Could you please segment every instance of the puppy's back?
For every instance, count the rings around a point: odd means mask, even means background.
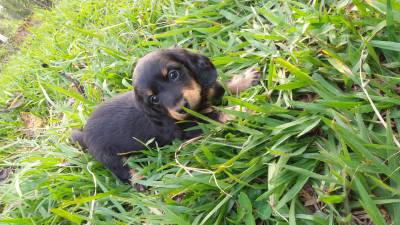
[[[142,122],[147,118],[141,118],[141,109],[135,104],[134,93],[131,91],[120,95],[119,95],[99,105],[90,117],[87,123],[83,129],[83,141],[90,150],[93,148],[101,148],[106,149],[111,146],[126,148],[132,148],[139,147],[137,141],[135,141],[133,137],[140,138],[135,136],[141,136],[137,128],[137,124]],[[131,151],[137,149],[124,149],[120,151]]]

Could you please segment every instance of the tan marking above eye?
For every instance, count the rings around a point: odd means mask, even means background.
[[[163,66],[161,70],[161,73],[163,77],[166,77],[168,74],[168,70],[167,66]]]
[[[207,96],[207,100],[212,100],[210,99],[214,98],[215,94],[215,90],[213,86],[212,88],[208,89]]]
[[[153,93],[151,90],[150,90],[144,90],[145,95],[148,97],[154,94]]]

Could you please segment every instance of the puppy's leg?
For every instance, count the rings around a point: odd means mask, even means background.
[[[83,140],[83,132],[80,130],[76,129],[72,129],[70,140],[74,143],[78,143],[82,148],[87,148],[87,147]]]
[[[236,75],[230,80],[226,83],[226,87],[227,86],[230,93],[236,95],[249,88],[260,83],[261,73],[257,71],[255,67],[253,67],[249,69],[242,75]]]
[[[131,178],[130,182],[131,186],[135,188],[138,191],[142,192],[146,190],[148,188],[145,186],[134,182],[135,180],[139,180],[143,179],[143,176],[137,174],[137,173],[134,169],[130,169],[130,174]]]
[[[247,89],[260,83],[261,73],[257,71],[255,67],[251,67],[253,68],[247,69],[243,75],[236,75],[230,80],[226,83],[226,87],[227,86],[230,93],[235,95],[239,94]],[[218,116],[218,121],[223,122],[221,123],[226,123],[235,119],[235,116],[226,113],[220,112]],[[237,106],[231,106],[233,107],[228,107],[227,109],[239,111],[241,110],[241,107]],[[246,112],[251,113],[251,111],[249,110],[244,108],[243,111]]]
[[[123,157],[122,157],[118,155],[113,155],[116,153],[112,152],[109,152],[111,153],[104,153],[100,155],[94,154],[92,155],[95,155],[97,160],[101,162],[105,167],[112,171],[114,175],[115,175],[122,181],[126,183],[129,183],[131,175],[130,173],[130,169],[124,162]]]
[[[220,112],[218,116],[218,121],[222,123],[226,123],[230,121],[235,120],[236,117],[230,114],[222,112]],[[249,113],[253,113],[253,111],[246,108],[242,107],[238,105],[234,106],[224,108],[227,109],[231,110],[244,112]]]
[[[127,158],[119,155],[103,154],[102,157],[96,157],[99,161],[103,163],[105,167],[112,171],[114,175],[116,175],[119,179],[125,183],[128,183],[138,191],[142,191],[146,190],[146,187],[140,184],[135,183],[134,184],[133,179],[139,179],[137,174],[135,171],[125,164]]]

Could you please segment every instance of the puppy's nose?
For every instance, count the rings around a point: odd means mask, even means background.
[[[184,102],[183,106],[186,108],[190,108],[190,105],[189,104],[185,99]]]
[[[188,102],[186,101],[188,100],[184,100],[183,104],[181,105],[184,107],[190,109],[190,106]],[[181,114],[186,114],[186,111],[182,108],[178,108],[180,109],[176,111]]]

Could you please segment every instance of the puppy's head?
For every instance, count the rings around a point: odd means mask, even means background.
[[[154,112],[166,113],[172,118],[176,120],[182,120],[188,117],[188,114],[184,111],[182,107],[188,108],[192,110],[200,110],[207,102],[212,101],[217,98],[221,98],[224,92],[222,87],[217,82],[217,72],[214,66],[208,58],[202,55],[190,52],[183,49],[175,48],[173,49],[166,49],[153,52],[148,54],[139,60],[133,74],[133,81],[136,98],[147,107],[151,108]]]

